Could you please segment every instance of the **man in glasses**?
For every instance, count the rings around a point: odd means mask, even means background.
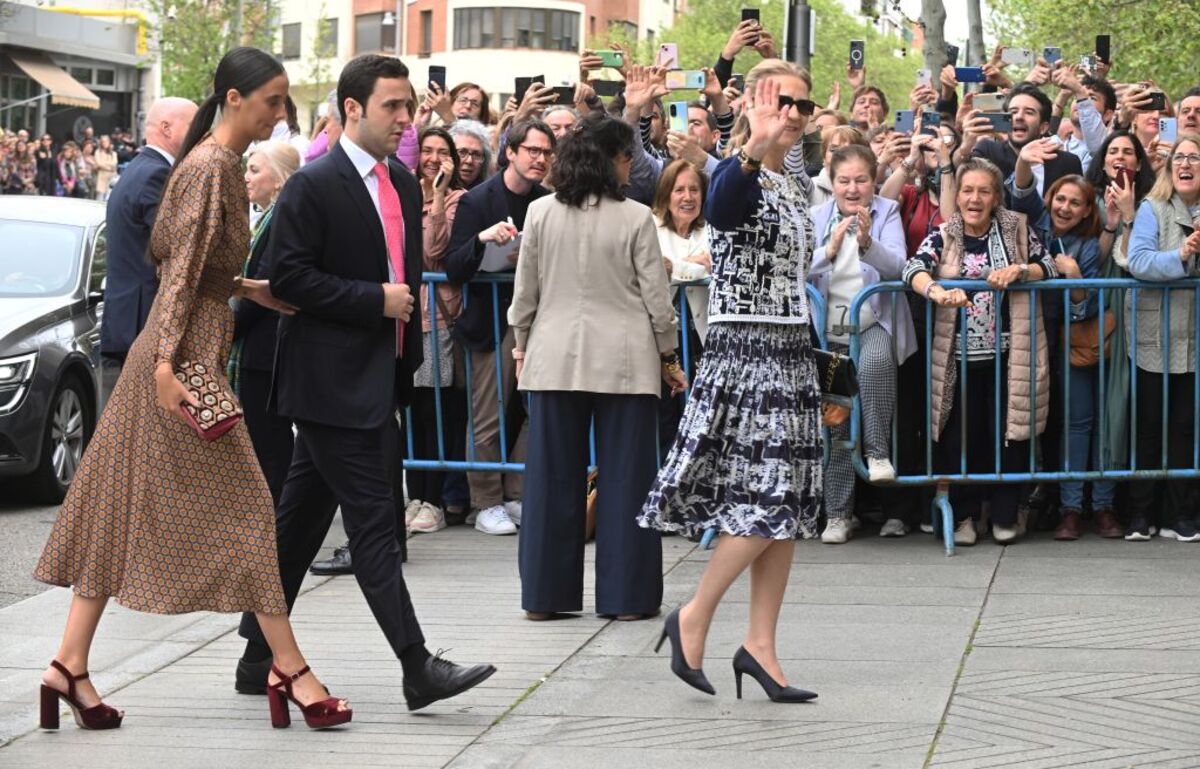
[[[529,204],[550,192],[541,184],[551,168],[556,142],[552,129],[540,119],[515,123],[507,133],[504,150],[508,162],[503,171],[481,183],[460,200],[445,260],[445,270],[450,281],[464,286],[479,272],[488,244],[509,245],[522,230]],[[467,303],[455,326],[455,338],[469,351],[470,363],[475,462],[501,462],[501,420],[517,401],[515,369],[513,358],[514,336],[505,319],[512,299],[512,284],[473,283],[467,286]],[[469,475],[472,503],[478,508],[475,529],[493,535],[514,534],[520,521],[520,475],[473,471]],[[505,419],[505,436],[511,445],[520,425]],[[509,462],[520,461],[522,441],[517,441],[515,451],[507,457]],[[496,356],[499,354],[502,401],[498,398]],[[515,252],[511,260],[515,268]]]

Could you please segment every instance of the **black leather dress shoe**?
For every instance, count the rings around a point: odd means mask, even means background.
[[[455,664],[439,656],[430,656],[416,675],[405,675],[403,689],[408,710],[412,711],[421,709],[437,701],[453,697],[466,691],[483,682],[497,671],[491,664],[481,664],[468,667]]]
[[[268,657],[258,662],[250,662],[239,658],[236,671],[235,690],[240,693],[254,695],[262,695],[266,694],[268,678],[274,657]]]
[[[310,572],[316,575],[330,575],[353,574],[353,568],[348,543],[334,549],[331,559],[316,561],[310,566]]]

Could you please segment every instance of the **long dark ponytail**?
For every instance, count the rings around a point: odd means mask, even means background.
[[[238,47],[228,52],[219,62],[213,78],[213,91],[200,106],[189,128],[176,161],[175,168],[179,167],[180,163],[187,155],[210,131],[229,90],[236,90],[243,95],[248,95],[269,81],[285,72],[283,65],[269,54],[259,49],[250,47]]]

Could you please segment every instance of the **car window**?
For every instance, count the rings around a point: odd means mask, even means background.
[[[106,258],[107,253],[106,242],[106,228],[101,224],[94,241],[93,253],[89,279],[88,293],[102,291],[103,281],[106,274],[107,263]]]
[[[0,219],[0,244],[4,244],[0,258],[0,297],[38,297],[69,294],[77,286],[82,238],[85,231],[82,227],[58,224]]]

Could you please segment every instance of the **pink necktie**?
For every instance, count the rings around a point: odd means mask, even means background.
[[[394,273],[394,282],[405,283],[404,254],[405,231],[402,210],[398,195],[391,181],[386,162],[380,162],[374,167],[374,172],[378,179],[378,188],[380,209],[384,225],[388,254]],[[403,354],[404,322],[398,319],[396,323],[397,344],[397,358]]]

